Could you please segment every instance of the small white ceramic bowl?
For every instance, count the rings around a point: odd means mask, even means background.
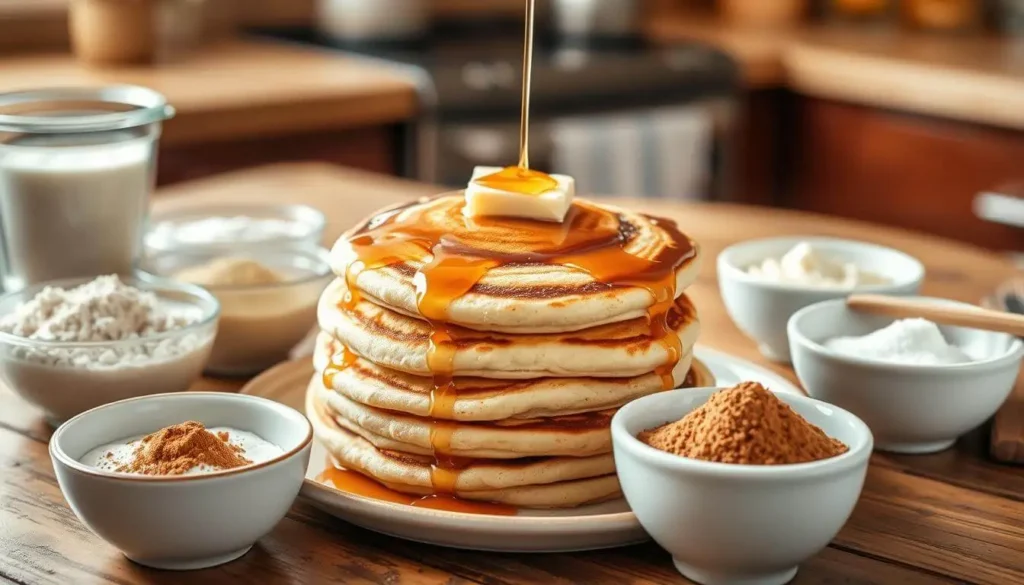
[[[844,336],[862,336],[891,324],[894,319],[854,311],[847,308],[844,299],[816,304],[797,312],[789,322],[789,336],[795,370],[802,384],[812,396],[854,412],[866,422],[875,435],[877,449],[901,453],[931,453],[947,448],[960,436],[981,424],[996,412],[1012,390],[1024,352],[1024,343],[1010,335],[956,327],[939,327],[947,341],[966,349],[969,355],[988,356],[981,361],[952,365],[902,365],[837,354],[823,345],[828,339]],[[962,304],[942,299],[920,298],[932,302]]]
[[[726,248],[717,257],[717,270],[720,290],[727,312],[740,330],[757,342],[761,353],[770,360],[787,363],[790,359],[786,328],[789,317],[803,307],[829,299],[844,298],[854,291],[858,292],[897,295],[917,294],[926,271],[919,261],[901,251],[878,245],[850,240],[816,237],[783,237],[745,241]],[[888,284],[865,286],[852,289],[812,287],[762,280],[745,272],[749,267],[769,258],[779,258],[800,242],[808,242],[818,252],[832,259],[853,263],[863,270],[877,274],[891,280]]]
[[[162,569],[187,570],[215,566],[242,556],[283,518],[299,492],[309,460],[313,429],[306,418],[294,409],[266,399],[241,394],[188,392],[135,398],[101,406],[74,417],[57,429],[51,439],[49,449],[61,490],[75,514],[92,531],[139,564]],[[204,475],[176,476],[145,476],[101,471],[78,461],[91,450],[102,445],[145,434],[190,420],[199,421],[208,427],[223,426],[249,431],[281,448],[285,453],[269,461]]]
[[[611,422],[615,462],[624,495],[645,530],[672,555],[676,567],[684,576],[704,585],[775,585],[791,581],[799,564],[825,548],[846,522],[860,496],[872,447],[872,436],[866,425],[851,413],[810,398],[786,394],[777,395],[802,416],[848,446],[851,450],[835,458],[802,464],[762,466],[715,463],[681,457],[649,447],[635,438],[639,432],[678,420],[704,403],[717,388],[673,390],[640,398],[620,409]]]

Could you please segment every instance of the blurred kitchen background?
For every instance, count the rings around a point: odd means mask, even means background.
[[[1024,251],[1024,177],[1024,0],[541,0],[534,74],[532,161],[538,169],[576,175],[581,193],[717,200],[810,210],[919,230],[1009,252]],[[0,0],[0,91],[66,85],[139,84],[163,93],[179,112],[166,125],[161,145],[158,183],[163,185],[274,162],[319,160],[456,187],[466,184],[474,165],[508,165],[517,160],[523,0]]]

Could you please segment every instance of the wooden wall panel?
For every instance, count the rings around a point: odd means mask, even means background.
[[[792,181],[784,202],[789,206],[919,230],[997,249],[1024,250],[1024,231],[987,222],[976,217],[971,209],[976,193],[1013,180],[1024,180],[1024,132],[1019,132],[902,114],[809,98],[799,98],[793,111],[792,156],[788,170]]]

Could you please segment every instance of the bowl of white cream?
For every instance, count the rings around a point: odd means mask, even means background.
[[[983,423],[997,411],[1012,390],[1024,353],[1024,343],[1012,335],[966,328],[942,326],[920,319],[900,320],[854,311],[841,299],[818,303],[798,311],[789,321],[788,330],[794,367],[801,382],[810,395],[855,413],[873,430],[876,449],[901,453],[930,453],[950,447],[956,439]],[[946,299],[918,298],[926,302],[960,304]]]
[[[255,396],[215,392],[187,392],[133,398],[94,408],[65,422],[53,434],[49,448],[58,483],[70,507],[85,526],[137,563],[156,568],[177,570],[200,569],[240,558],[284,517],[301,489],[310,454],[313,430],[304,415],[284,405]]]
[[[786,328],[790,316],[804,307],[818,302],[845,297],[854,291],[896,295],[917,294],[926,271],[919,261],[899,250],[865,242],[823,237],[781,237],[745,241],[726,248],[717,258],[717,270],[720,290],[727,312],[740,330],[756,342],[762,354],[770,360],[786,363],[791,360]]]

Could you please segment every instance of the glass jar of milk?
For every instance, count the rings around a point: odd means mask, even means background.
[[[116,86],[96,88],[61,88],[0,94],[0,285],[8,292],[48,280],[116,273],[130,274],[142,252],[150,192],[154,188],[157,147],[163,122],[175,113],[162,95],[140,86]]]

